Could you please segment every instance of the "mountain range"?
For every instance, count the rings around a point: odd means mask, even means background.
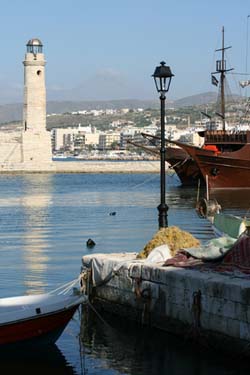
[[[129,109],[141,108],[145,109],[148,108],[155,109],[159,108],[159,100],[147,100],[126,99],[122,100],[94,101],[47,101],[47,114],[57,113],[58,114],[80,110],[103,109],[112,109],[131,108]],[[205,105],[216,101],[218,95],[214,92],[206,92],[208,93],[203,93],[186,97],[181,99],[170,101],[166,101],[166,108],[179,108],[188,106]],[[22,120],[23,104],[21,103],[8,104],[0,105],[0,124]]]

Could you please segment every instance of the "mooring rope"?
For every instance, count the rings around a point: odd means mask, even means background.
[[[88,300],[88,302],[87,302],[90,307],[97,316],[101,321],[104,324],[108,327],[113,329],[113,327],[103,318],[102,317],[95,308],[92,303]]]
[[[130,188],[133,189],[134,189],[147,183],[148,182],[149,182],[157,178],[158,178],[158,174],[154,175],[154,176],[149,178],[145,180],[141,183],[135,185]]]
[[[79,283],[80,277],[79,275],[79,277],[69,282],[59,286],[59,287],[49,292],[49,294],[53,294],[64,295],[68,293],[73,287],[75,285],[78,283]]]

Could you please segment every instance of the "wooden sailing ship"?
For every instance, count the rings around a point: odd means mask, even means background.
[[[217,60],[216,65],[216,72],[212,73],[212,78],[215,78],[214,74],[219,74],[220,79],[215,81],[220,82],[220,113],[217,113],[222,120],[222,130],[208,130],[204,131],[204,143],[203,147],[197,147],[176,141],[168,140],[181,148],[193,159],[205,181],[208,177],[208,185],[209,189],[244,188],[250,188],[250,130],[226,130],[225,102],[225,83],[226,73],[231,70],[226,68],[225,51],[228,47],[224,47],[224,27],[222,30],[222,48],[216,51],[221,51],[222,55],[221,60]]]
[[[200,185],[205,185],[205,181],[197,165],[193,159],[183,148],[179,147],[174,147],[168,144],[166,146],[165,160],[175,172],[179,178],[182,186],[193,187],[193,186],[197,187],[199,182]],[[137,147],[141,148],[147,152],[160,156],[160,148],[155,144],[160,138],[151,134],[141,133],[143,137],[153,144],[149,145],[144,145],[146,144],[130,141],[127,142]]]

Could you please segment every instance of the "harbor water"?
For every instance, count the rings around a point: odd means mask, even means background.
[[[82,256],[90,253],[139,252],[158,230],[159,178],[158,174],[21,174],[9,175],[0,175],[0,247],[1,251],[0,274],[0,297],[46,292],[78,277],[80,270]],[[0,353],[0,374],[15,374],[19,372],[27,374],[89,374],[112,375],[129,374],[133,375],[166,374],[174,375],[181,374],[205,375],[210,374],[248,374],[250,367],[247,363],[230,362],[226,356],[213,352],[212,348],[205,350],[189,343],[183,338],[152,330],[139,328],[118,319],[109,321],[108,317],[98,316],[94,311],[88,316],[82,316],[79,310],[67,327],[55,346],[40,351]],[[206,220],[198,218],[195,212],[197,189],[179,187],[179,181],[175,175],[168,175],[166,200],[169,207],[168,217],[169,225],[176,225],[192,234],[204,242],[213,237],[211,226]],[[225,211],[241,215],[248,214],[249,201],[247,192],[220,192],[215,196]],[[97,245],[91,249],[87,248],[86,243],[90,237]]]

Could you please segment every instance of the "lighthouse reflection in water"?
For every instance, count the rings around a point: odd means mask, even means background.
[[[46,292],[79,276],[82,256],[88,253],[100,252],[104,253],[121,252],[139,252],[158,230],[159,176],[150,174],[36,174],[0,175],[0,222],[1,226],[0,245],[1,252],[0,273],[0,297]],[[84,373],[105,375],[130,374],[138,375],[161,374],[192,374],[205,375],[209,373],[218,374],[234,374],[236,370],[223,356],[209,355],[173,336],[132,326],[126,321],[107,320],[103,315],[101,320],[96,314],[84,315],[77,312],[53,349],[22,353],[0,351],[0,370],[2,374],[21,372],[28,374],[80,374]],[[195,214],[196,193],[194,189],[179,188],[177,179],[168,175],[166,200],[169,206],[169,225],[178,225],[203,241],[212,238],[211,227],[207,221],[199,219]],[[233,204],[234,213],[242,214],[246,208],[236,197]],[[97,245],[91,249],[86,247],[87,238],[92,238]],[[225,198],[222,204],[225,210],[232,210],[232,204]],[[249,373],[248,368],[241,363],[241,373]],[[116,211],[116,215],[109,214]]]

